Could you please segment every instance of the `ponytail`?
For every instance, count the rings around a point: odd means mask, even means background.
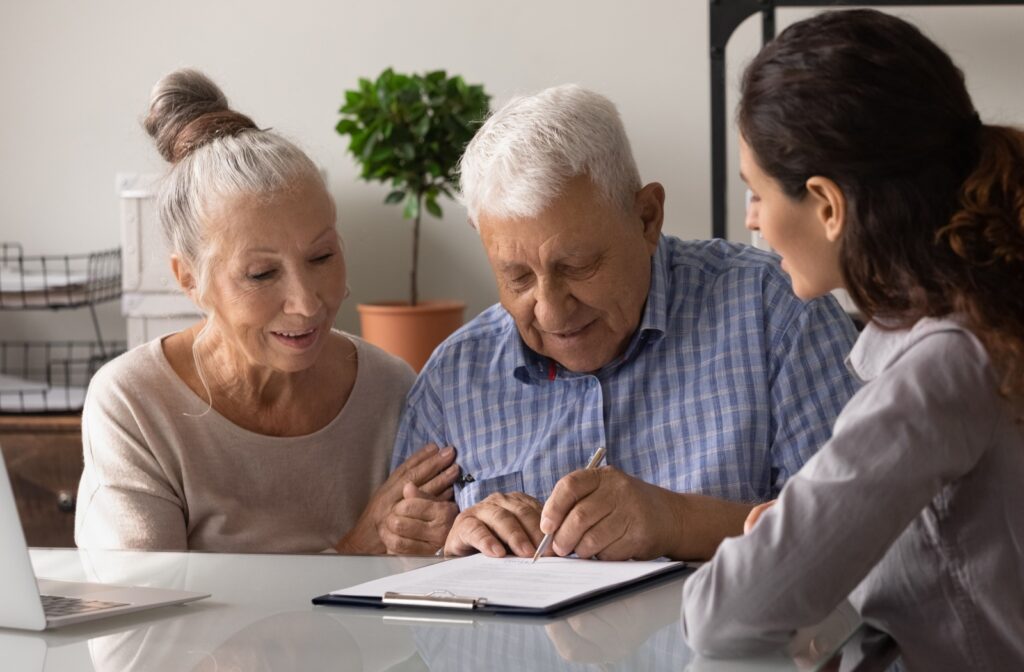
[[[948,247],[962,263],[962,273],[952,291],[952,308],[967,317],[967,325],[985,346],[995,366],[999,378],[1000,392],[1019,404],[1024,401],[1024,131],[1006,126],[982,126],[978,132],[979,152],[976,166],[964,182],[960,192],[958,208],[947,225],[938,230],[936,238],[939,245]]]

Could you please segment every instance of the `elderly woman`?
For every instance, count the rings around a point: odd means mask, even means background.
[[[415,375],[406,364],[360,339],[331,329],[347,290],[345,258],[335,226],[335,209],[318,169],[297,146],[230,109],[220,89],[201,73],[184,69],[166,76],[155,86],[145,127],[171,168],[159,194],[160,217],[172,253],[171,265],[181,287],[203,311],[206,318],[192,327],[135,348],[101,369],[92,380],[83,415],[84,471],[79,489],[76,540],[79,547],[242,552],[315,552],[332,548],[344,553],[385,552],[383,519],[408,486],[434,497],[449,498],[457,470],[452,449],[425,448],[387,477],[398,417]],[[429,543],[439,548],[444,536]]]

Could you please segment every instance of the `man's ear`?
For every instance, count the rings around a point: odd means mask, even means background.
[[[197,279],[191,268],[190,264],[176,254],[171,254],[171,270],[183,292],[198,305],[199,298],[198,294]]]
[[[643,226],[643,235],[646,241],[651,255],[655,253],[659,242],[664,220],[665,189],[660,183],[652,182],[643,187],[635,196],[635,210]]]
[[[834,243],[838,241],[844,227],[847,209],[847,201],[844,193],[836,182],[823,176],[813,176],[804,183],[810,197],[814,199],[812,206],[819,222],[822,226],[826,237],[829,241]]]

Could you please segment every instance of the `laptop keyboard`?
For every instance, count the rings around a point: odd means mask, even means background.
[[[41,595],[44,612],[47,617],[61,617],[82,614],[117,607],[127,606],[128,604],[93,600],[87,600],[69,597],[45,595]]]

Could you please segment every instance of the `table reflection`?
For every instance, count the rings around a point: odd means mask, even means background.
[[[487,670],[686,670],[696,672],[731,670],[814,670],[857,626],[856,614],[847,607],[816,628],[796,635],[789,650],[751,660],[705,660],[694,655],[682,639],[679,622],[684,577],[677,577],[553,618],[311,606],[310,598],[328,591],[430,563],[437,559],[331,557],[327,556],[261,556],[167,553],[77,553],[73,551],[33,551],[33,561],[38,575],[68,580],[88,580],[211,592],[212,598],[181,607],[169,607],[82,624],[42,634],[0,631],[0,668],[23,670],[61,670],[205,672],[322,669],[385,672]]]

